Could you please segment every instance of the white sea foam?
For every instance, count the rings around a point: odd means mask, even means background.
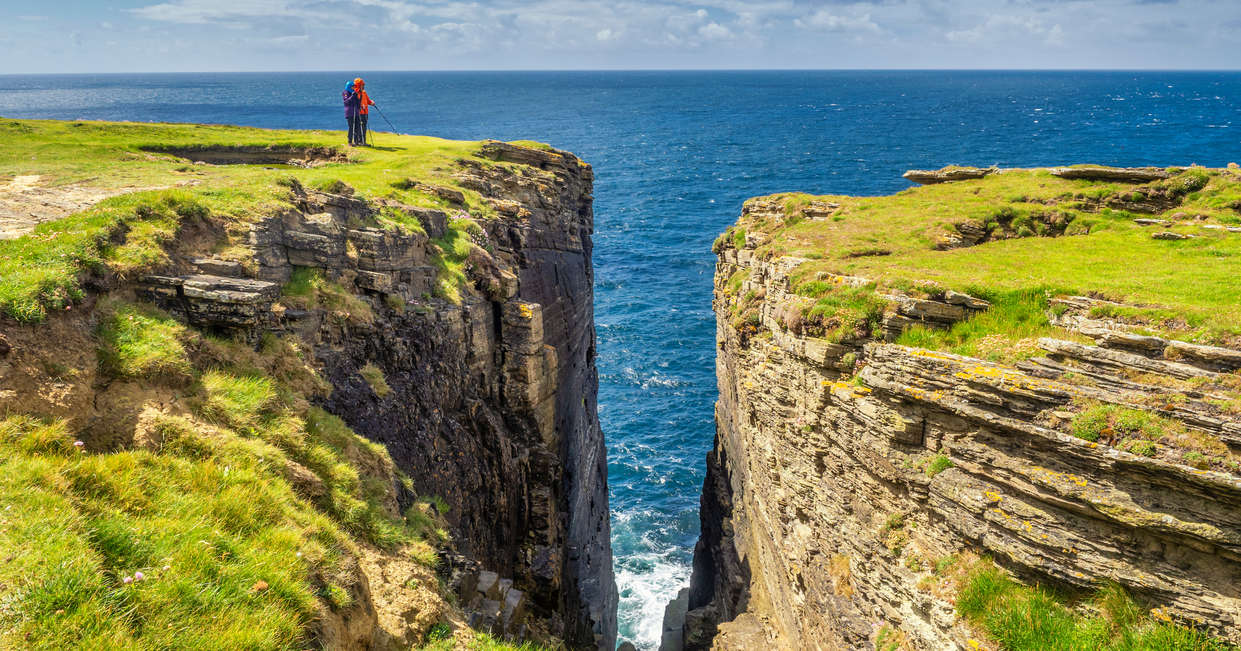
[[[616,579],[620,596],[620,626],[623,633],[622,639],[632,642],[638,649],[653,650],[659,648],[664,611],[668,603],[675,597],[679,590],[688,585],[691,569],[689,565],[667,559],[663,554],[650,553],[631,556],[627,561],[641,563],[641,571],[618,567]]]

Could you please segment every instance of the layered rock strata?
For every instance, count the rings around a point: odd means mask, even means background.
[[[605,452],[596,412],[597,373],[594,360],[591,168],[567,153],[488,143],[482,153],[496,164],[462,161],[458,179],[494,205],[498,218],[480,220],[464,270],[469,280],[458,304],[432,298],[437,276],[433,239],[445,236],[449,214],[292,186],[290,210],[259,220],[245,239],[249,255],[238,261],[205,257],[141,280],[137,293],[197,327],[256,341],[269,331],[296,333],[308,345],[332,388],[322,405],[360,434],[385,445],[418,494],[444,497],[457,553],[474,561],[472,585],[462,588],[463,604],[492,614],[477,623],[500,634],[521,637],[527,613],[545,623],[542,628],[576,648],[612,648],[616,636],[616,591],[612,577]],[[354,297],[353,307],[293,306],[280,300],[282,285],[300,268],[313,270]],[[395,231],[374,225],[379,210],[397,210],[421,224],[425,232]],[[381,370],[388,390],[377,393],[360,372],[367,365]],[[484,590],[485,577],[498,577]]]
[[[723,241],[715,274],[719,391],[714,448],[708,456],[701,508],[702,526],[681,640],[686,648],[869,649],[882,625],[900,630],[914,649],[966,648],[972,634],[956,616],[950,594],[926,587],[935,560],[966,552],[989,555],[1021,579],[1088,591],[1112,580],[1174,620],[1241,643],[1241,476],[1217,464],[1189,465],[1190,454],[1130,454],[1114,440],[1088,441],[1069,434],[1069,424],[1082,404],[1112,405],[1157,414],[1193,435],[1204,434],[1239,451],[1241,419],[1217,407],[1212,393],[1241,362],[1241,351],[1145,336],[1124,324],[1090,317],[1098,298],[1066,297],[1054,304],[1052,317],[1069,335],[1037,341],[1044,355],[1014,366],[889,343],[912,324],[941,328],[987,307],[986,302],[951,292],[930,298],[890,296],[883,320],[873,333],[832,342],[789,332],[782,316],[793,302],[791,273],[803,259],[761,259],[752,251],[759,237],[751,233],[744,243]],[[738,324],[733,310],[742,295],[758,302],[758,326]],[[939,455],[951,462],[945,470],[927,473],[925,461]],[[861,286],[866,280],[821,274],[820,280]],[[1182,386],[1183,400],[1169,401],[1170,386]]]

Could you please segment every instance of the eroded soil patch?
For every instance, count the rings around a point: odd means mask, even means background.
[[[149,188],[126,187],[118,188],[102,188],[79,185],[57,186],[41,186],[42,177],[38,175],[19,175],[6,182],[0,180],[0,240],[16,238],[31,230],[39,223],[56,220],[86,209],[107,198]]]

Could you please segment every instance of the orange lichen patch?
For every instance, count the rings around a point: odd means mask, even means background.
[[[1083,488],[1087,486],[1088,482],[1086,479],[1071,473],[1063,473],[1036,466],[1032,468],[1036,473],[1041,474],[1044,481],[1049,484],[1066,482],[1071,483]]]
[[[1049,388],[1062,388],[1047,381],[1027,375],[1023,373],[1005,368],[981,364],[975,364],[956,372],[952,376],[968,381],[982,382],[996,386],[1027,390],[1035,390]]]
[[[918,357],[924,357],[952,362],[959,362],[959,359],[949,354],[920,348],[908,348],[907,350],[908,354]]]
[[[850,558],[846,555],[836,554],[831,558],[829,566],[829,575],[832,579],[834,592],[838,595],[847,598],[852,596],[854,592],[851,579],[852,578],[851,571]]]
[[[824,381],[824,385],[829,386],[833,396],[844,399],[854,399],[866,396],[873,391],[869,388],[839,381],[833,382]]]
[[[938,402],[944,397],[945,392],[941,390],[929,391],[916,387],[905,385],[900,388],[901,390],[920,401],[927,402]]]

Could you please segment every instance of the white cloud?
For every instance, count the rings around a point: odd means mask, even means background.
[[[300,44],[309,41],[309,35],[305,34],[301,34],[299,35],[290,35],[271,38],[266,41],[270,44],[277,46],[287,46]]]
[[[1060,24],[1047,25],[1041,18],[1033,16],[1003,15],[991,15],[983,22],[970,29],[950,31],[944,35],[947,40],[956,43],[976,45],[982,43],[1012,43],[1014,39],[1036,41],[1046,45],[1060,46],[1065,44],[1065,34]]]
[[[282,0],[255,0],[249,1],[227,0],[173,0],[175,1],[141,7],[131,10],[138,17],[156,21],[186,24],[205,24],[209,22],[296,14],[295,8]]]
[[[708,40],[721,40],[730,38],[734,35],[731,30],[715,22],[712,22],[699,28],[697,31],[699,35]]]
[[[827,9],[821,9],[808,16],[795,19],[794,24],[799,27],[818,31],[841,32],[865,32],[876,33],[880,31],[879,27],[871,18],[871,14],[845,15],[835,14]]]

